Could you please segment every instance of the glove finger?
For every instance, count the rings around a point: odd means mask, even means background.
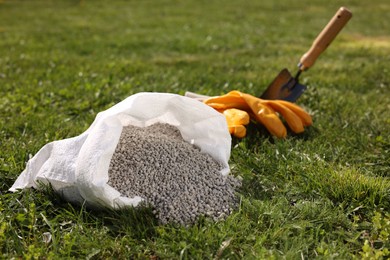
[[[263,107],[265,108],[260,110],[256,113],[254,113],[257,120],[259,122],[264,125],[271,134],[279,138],[285,138],[287,134],[287,131],[281,120],[279,118],[273,110],[266,107]]]
[[[312,125],[312,119],[310,115],[303,109],[299,106],[293,103],[287,101],[281,100],[276,101],[288,108],[292,111],[297,115],[299,116],[302,121],[304,126],[308,126]]]
[[[291,129],[294,133],[302,133],[304,130],[304,124],[300,117],[287,107],[283,105],[278,101],[267,101],[267,104],[271,106],[274,110],[282,115]]]
[[[223,111],[224,116],[225,115],[228,125],[245,125],[249,124],[250,120],[250,118],[247,112],[245,111],[233,108],[229,109],[227,109]]]
[[[236,137],[238,138],[242,138],[246,136],[246,130],[245,126],[241,125],[237,125],[233,126],[229,126],[229,130],[230,134],[231,134]]]
[[[210,97],[203,101],[203,102],[207,104],[214,103],[243,103],[242,99],[240,97],[234,96],[230,96],[229,93],[221,96]]]
[[[226,103],[221,103],[209,101],[210,102],[203,102],[207,105],[217,110],[224,110],[232,108],[237,108],[242,110],[246,110],[248,109],[246,104],[245,103],[241,103],[237,102],[236,103],[232,102]]]
[[[219,110],[223,110],[231,108],[236,108],[247,111],[249,108],[245,101],[237,92],[239,91],[233,91],[221,96],[211,97],[203,101],[206,104],[214,108]]]
[[[258,122],[264,125],[271,134],[276,136],[279,138],[285,138],[287,134],[287,130],[273,109],[273,108],[264,104],[264,100],[260,99],[248,94],[240,93],[242,97],[247,103],[251,109],[255,117]]]

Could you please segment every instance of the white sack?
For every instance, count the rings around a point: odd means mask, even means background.
[[[60,193],[69,201],[79,203],[87,202],[92,205],[115,208],[130,205],[136,206],[142,199],[139,197],[129,198],[121,196],[119,192],[107,184],[109,164],[120,137],[123,126],[131,125],[145,127],[158,122],[171,124],[179,129],[184,140],[199,147],[201,151],[209,154],[224,167],[220,174],[227,175],[229,171],[228,161],[230,156],[231,140],[226,121],[224,116],[208,106],[190,98],[174,94],[162,93],[139,93],[129,97],[105,111],[99,113],[90,127],[81,135],[71,138],[52,142],[47,144],[27,163],[26,168],[21,174],[10,189],[10,191],[32,187],[37,187],[38,182],[50,183],[55,190]]]

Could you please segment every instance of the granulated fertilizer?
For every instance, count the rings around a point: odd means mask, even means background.
[[[171,222],[186,225],[193,223],[202,215],[217,220],[222,219],[231,213],[234,208],[238,206],[238,199],[235,195],[235,189],[241,185],[240,181],[231,176],[224,177],[220,173],[222,166],[209,155],[201,152],[199,148],[184,141],[178,129],[168,124],[158,123],[144,128],[132,126],[124,127],[119,141],[109,167],[109,180],[108,184],[115,188],[123,195],[128,197],[141,196],[147,204],[152,206],[157,217],[162,225]]]

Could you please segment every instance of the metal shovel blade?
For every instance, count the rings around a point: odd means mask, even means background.
[[[265,99],[271,100],[278,99],[294,102],[303,94],[307,87],[299,83],[297,79],[293,77],[287,69],[283,69],[268,87],[264,92],[260,98]]]

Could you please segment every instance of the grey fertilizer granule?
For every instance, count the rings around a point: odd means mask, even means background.
[[[124,127],[118,144],[112,158],[109,169],[109,180],[108,184],[115,188],[123,195],[128,197],[141,196],[147,204],[152,206],[157,217],[162,225],[170,222],[185,225],[194,223],[200,216],[210,217],[215,220],[223,219],[232,212],[234,208],[238,206],[238,199],[235,195],[235,189],[241,185],[240,181],[231,176],[224,177],[220,174],[221,166],[209,155],[201,152],[199,148],[184,141],[178,129],[168,124],[158,123],[144,128],[132,126]]]

